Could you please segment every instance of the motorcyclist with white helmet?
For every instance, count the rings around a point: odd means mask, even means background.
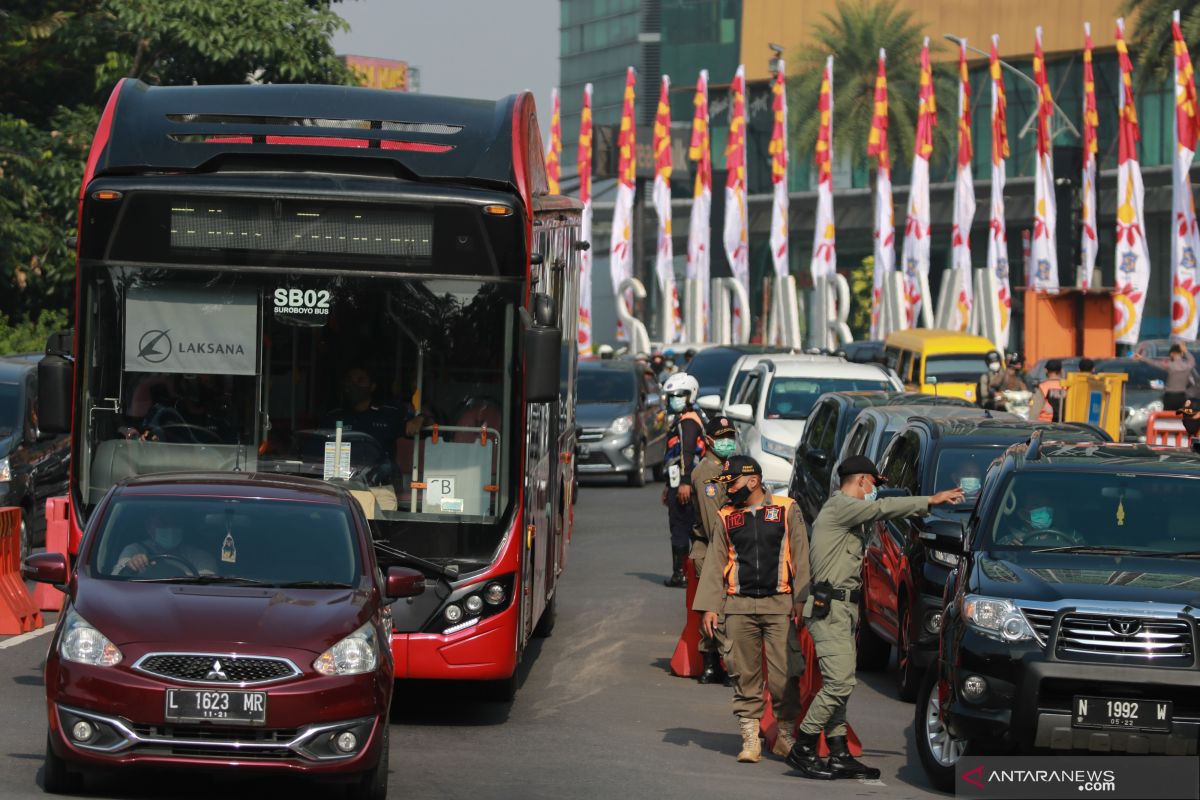
[[[668,510],[672,556],[672,574],[664,583],[669,586],[680,587],[686,585],[684,566],[689,553],[694,522],[694,510],[691,502],[692,496],[691,471],[704,452],[704,419],[694,405],[699,389],[698,380],[686,373],[676,373],[667,378],[662,388],[672,417],[665,458],[668,478],[663,500]]]

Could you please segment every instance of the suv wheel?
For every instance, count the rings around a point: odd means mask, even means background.
[[[632,460],[634,464],[633,470],[628,477],[628,485],[634,487],[642,487],[646,485],[645,472],[646,467],[645,460],[645,443],[639,441],[636,447],[634,455]]]
[[[906,608],[906,598],[900,597],[900,603],[899,618],[897,636],[897,667],[896,682],[899,698],[906,702],[913,702],[919,691],[922,676],[922,672],[915,662],[912,643],[911,624]]]
[[[53,750],[48,734],[46,744],[42,783],[44,791],[49,794],[77,794],[83,790],[83,774],[68,769],[66,761],[58,756]]]
[[[935,666],[927,671],[917,698],[915,714],[915,736],[918,753],[924,769],[932,784],[938,789],[945,792],[954,791],[956,764],[971,750],[969,741],[955,738],[951,735],[944,722],[941,695],[940,669]]]
[[[856,634],[857,668],[866,671],[878,671],[886,668],[890,655],[890,644],[875,633],[868,621],[865,602],[866,588],[865,583],[860,591],[858,627]]]

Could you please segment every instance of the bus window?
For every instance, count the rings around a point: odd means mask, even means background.
[[[898,357],[896,369],[897,374],[903,382],[911,382],[910,373],[913,354],[909,351],[898,351]]]

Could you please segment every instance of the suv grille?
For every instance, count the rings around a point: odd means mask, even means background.
[[[1026,608],[1020,608],[1022,613],[1034,632],[1039,644],[1044,646],[1049,639],[1050,632],[1056,612],[1049,610]]]
[[[298,676],[300,672],[293,663],[285,659],[270,657],[239,657],[228,654],[195,654],[161,653],[143,656],[134,666],[138,670],[161,677],[185,682],[218,685],[243,685],[271,683],[285,680]]]
[[[1061,622],[1057,639],[1057,652],[1060,657],[1081,660],[1149,661],[1170,666],[1183,666],[1192,664],[1194,653],[1192,626],[1187,621],[1174,619],[1069,614]]]

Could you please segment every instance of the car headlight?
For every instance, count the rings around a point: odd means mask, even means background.
[[[795,447],[768,438],[764,436],[761,439],[761,448],[763,452],[774,455],[789,461],[792,461],[795,451]]]
[[[975,595],[967,595],[963,602],[963,613],[971,627],[984,635],[997,640],[1011,643],[1035,639],[1034,633],[1024,616],[1014,605],[1011,600],[992,598]]]
[[[378,666],[379,656],[377,637],[374,625],[369,621],[323,653],[314,661],[313,666],[316,671],[326,676],[343,676],[360,674],[373,671]]]
[[[632,429],[633,423],[633,415],[627,415],[615,419],[610,425],[609,430],[612,434],[619,435],[626,433]]]
[[[0,482],[7,482],[11,480],[11,470],[8,456],[0,459]]]
[[[97,629],[71,608],[63,622],[63,630],[59,645],[59,655],[67,661],[95,666],[114,666],[122,661],[123,655],[115,645]]]
[[[930,548],[927,552],[930,559],[934,562],[950,568],[954,568],[958,566],[959,562],[959,557],[955,554]]]

